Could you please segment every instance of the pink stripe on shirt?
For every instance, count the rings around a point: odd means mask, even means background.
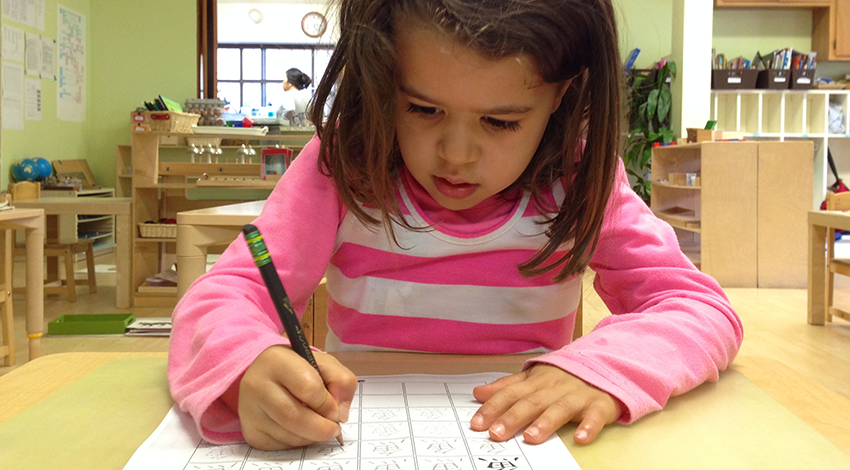
[[[328,316],[329,327],[343,344],[353,344],[412,351],[461,354],[503,354],[520,353],[541,348],[556,350],[570,343],[575,320],[575,312],[560,319],[545,322],[513,325],[500,325],[444,320],[364,314],[340,305],[329,297],[329,310],[335,313]]]
[[[547,286],[552,285],[551,275],[543,275],[530,278],[523,277],[519,272],[518,265],[526,261],[536,253],[531,250],[508,250],[483,252],[441,257],[421,257],[389,252],[351,243],[344,242],[331,259],[331,263],[339,268],[345,276],[352,279],[357,277],[366,276],[428,284],[467,285],[511,287]],[[557,253],[550,259],[554,259],[564,253]]]

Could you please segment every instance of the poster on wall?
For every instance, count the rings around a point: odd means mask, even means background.
[[[42,37],[41,70],[41,78],[46,79],[55,80],[55,66],[56,44],[56,40],[51,38]]]
[[[26,121],[42,121],[42,108],[41,95],[42,91],[41,80],[38,78],[32,78],[26,77]]]
[[[2,46],[2,56],[4,60],[19,62],[24,62],[25,50],[25,32],[21,29],[4,24],[2,28],[3,37]]]
[[[42,66],[42,39],[40,35],[32,33],[26,33],[26,50],[25,73],[30,76],[40,77]]]
[[[24,68],[19,64],[3,61],[2,64],[2,86],[2,129],[20,130],[24,130]]]
[[[3,0],[3,17],[8,20],[23,24],[35,28],[37,24],[37,18],[38,12],[37,10],[38,0]]]
[[[86,52],[86,20],[84,15],[58,4],[57,66],[58,70],[57,97],[57,111],[58,119],[65,121],[84,122],[86,115],[85,100],[86,78],[85,56]]]

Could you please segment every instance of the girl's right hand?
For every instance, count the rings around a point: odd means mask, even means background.
[[[323,376],[288,346],[273,346],[262,352],[245,372],[239,385],[238,412],[244,438],[248,444],[258,449],[267,451],[291,448],[334,439],[342,431],[339,422],[346,422],[357,385],[357,377],[332,356],[324,353],[313,353]]]

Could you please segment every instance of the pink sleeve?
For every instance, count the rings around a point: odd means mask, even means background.
[[[681,252],[673,229],[655,216],[630,188],[621,163],[617,180],[607,208],[599,243],[589,265],[596,273],[594,287],[613,315],[602,320],[592,332],[558,351],[530,360],[526,367],[536,363],[547,363],[561,368],[618,398],[628,409],[617,422],[628,423],[663,407],[669,398],[692,389],[706,381],[715,381],[736,355],[743,337],[742,324],[722,290],[713,278],[697,270]]]
[[[261,352],[271,346],[288,343],[282,336],[282,327],[261,277],[242,235],[227,248],[211,271],[197,280],[175,308],[168,364],[168,375],[172,395],[179,407],[191,415],[205,439],[214,443],[237,442],[243,440],[237,415],[219,397],[239,378]],[[254,222],[263,236],[281,279],[296,311],[301,315],[309,298],[323,276],[333,250],[337,231],[344,209],[332,181],[321,173],[317,167],[319,142],[315,137],[294,161],[268,199],[263,214]]]

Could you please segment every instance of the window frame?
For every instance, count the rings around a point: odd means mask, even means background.
[[[266,62],[267,58],[266,50],[311,50],[311,68],[309,72],[305,71],[313,80],[311,87],[314,87],[318,79],[315,74],[316,58],[316,52],[320,50],[334,50],[337,44],[281,43],[218,43],[216,51],[216,56],[219,49],[239,49],[239,80],[233,80],[219,79],[216,71],[216,84],[229,83],[239,83],[240,98],[239,109],[244,103],[244,84],[260,84],[260,104],[268,102],[265,84],[274,83],[281,83],[281,79],[270,79],[266,78],[267,67]],[[261,49],[260,79],[244,79],[244,49]]]

